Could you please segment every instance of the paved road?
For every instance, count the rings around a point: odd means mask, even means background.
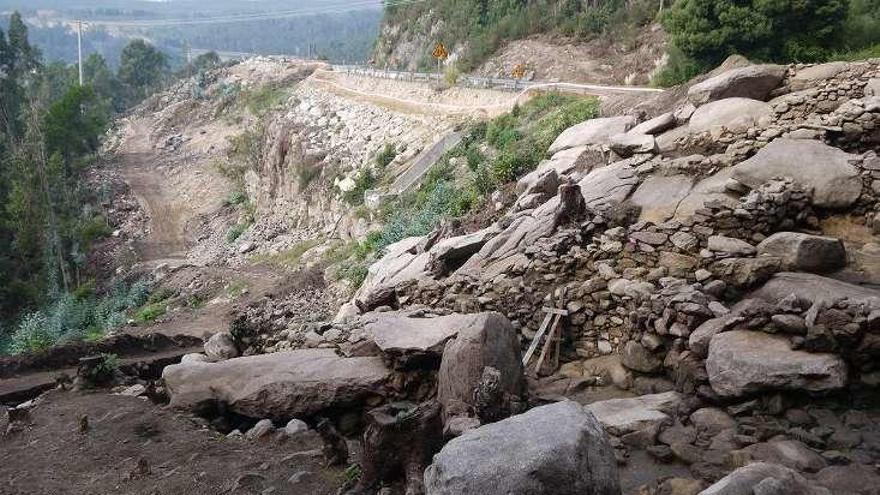
[[[462,75],[458,79],[456,84],[468,87],[501,90],[516,92],[542,89],[600,96],[610,96],[624,94],[642,94],[648,96],[664,91],[656,88],[633,86],[600,85],[562,82],[532,81],[525,81],[513,79],[480,77],[480,76]],[[381,70],[368,67],[353,65],[330,65],[335,71],[372,77],[405,81],[432,82],[442,82],[444,75],[437,73],[431,73]]]

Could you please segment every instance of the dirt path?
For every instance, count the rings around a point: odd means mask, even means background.
[[[144,122],[138,122],[133,125],[132,132],[118,152],[117,157],[123,177],[149,217],[149,234],[144,241],[138,243],[137,247],[142,261],[153,262],[166,259],[181,259],[185,257],[187,245],[185,231],[186,218],[194,215],[188,208],[169,192],[165,185],[167,181],[162,172],[157,169],[158,159],[149,142],[149,132]]]
[[[17,430],[0,441],[0,495],[173,494],[187,495],[206,494],[334,494],[342,478],[340,470],[322,468],[321,443],[317,435],[304,434],[282,442],[272,437],[257,441],[226,438],[185,417],[138,398],[108,394],[104,391],[92,393],[53,391],[43,396],[24,421],[14,423]],[[80,419],[88,416],[88,432],[79,432]],[[139,464],[147,469],[136,469]]]

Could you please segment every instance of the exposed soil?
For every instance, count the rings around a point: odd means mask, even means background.
[[[0,441],[0,495],[143,494],[322,494],[335,493],[342,479],[341,469],[323,467],[320,438],[312,434],[304,434],[285,441],[270,437],[255,441],[223,437],[192,418],[175,414],[144,399],[98,392],[70,392],[54,391],[43,396],[24,420],[15,423],[14,431]],[[88,417],[88,430],[82,434],[80,426],[83,415]]]
[[[661,28],[655,24],[631,33],[617,33],[613,36],[603,36],[587,42],[571,40],[557,35],[538,35],[524,39],[511,41],[475,71],[481,75],[495,77],[509,77],[513,68],[519,64],[524,64],[535,81],[562,81],[575,83],[644,85],[648,83],[653,73],[662,62],[665,49],[665,37]]]

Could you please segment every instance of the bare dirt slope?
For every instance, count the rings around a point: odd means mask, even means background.
[[[21,431],[0,440],[0,495],[150,494],[203,495],[223,494],[322,494],[335,493],[341,478],[339,470],[322,468],[321,444],[318,437],[306,434],[281,442],[275,439],[256,441],[227,438],[202,426],[190,418],[178,416],[145,400],[101,392],[91,393],[53,392],[43,396],[38,406],[33,408]],[[89,431],[80,432],[82,416],[88,416]]]
[[[483,64],[476,72],[481,75],[495,77],[509,77],[514,67],[523,63],[536,81],[560,81],[577,83],[645,85],[649,82],[652,74],[663,61],[665,50],[664,34],[659,26],[654,25],[632,33],[615,33],[614,37],[602,37],[586,42],[572,40],[549,35],[538,35],[525,39],[512,41]]]

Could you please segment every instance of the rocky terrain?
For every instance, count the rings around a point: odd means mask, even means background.
[[[118,464],[103,478],[93,466],[88,481],[108,493],[320,493],[745,495],[880,494],[880,417],[876,388],[880,380],[880,272],[877,268],[880,210],[880,60],[818,65],[756,65],[734,58],[706,77],[641,102],[605,102],[604,116],[575,125],[559,134],[538,168],[491,196],[492,222],[465,221],[387,246],[353,296],[327,282],[313,258],[303,256],[305,268],[288,277],[254,276],[254,255],[277,253],[302,239],[312,239],[317,253],[332,236],[362,236],[370,224],[339,199],[355,173],[389,142],[402,151],[390,166],[400,171],[438,132],[462,122],[460,114],[416,114],[366,96],[331,92],[321,68],[256,60],[227,69],[205,87],[182,86],[149,102],[117,136],[120,157],[144,150],[130,147],[146,134],[154,157],[172,180],[167,191],[188,191],[188,203],[213,206],[172,215],[187,253],[158,250],[149,269],[185,286],[185,273],[234,269],[252,278],[255,294],[225,307],[231,314],[211,331],[203,327],[204,346],[178,349],[179,362],[129,375],[115,391],[145,399],[60,390],[0,409],[0,430],[5,434],[0,491],[57,493],[57,484],[35,482],[24,466],[55,469],[28,449],[56,435],[66,441],[52,447],[68,457],[73,446],[96,457],[95,444],[124,443],[134,431],[144,455],[121,446],[113,452]],[[265,121],[254,165],[241,175],[255,211],[253,224],[233,244],[220,241],[245,212],[223,205],[223,196],[239,184],[207,166],[224,156],[238,122],[215,118],[228,83],[263,79],[292,83],[278,112],[241,114],[245,126]],[[85,360],[58,389],[98,385],[108,378],[96,360]],[[119,237],[155,241],[155,211],[148,202]],[[301,184],[294,169],[314,166],[321,180]],[[165,449],[181,465],[173,467],[151,457]],[[128,424],[156,413],[147,427]],[[498,105],[497,95],[485,95],[486,105]],[[200,90],[218,97],[193,98]]]

